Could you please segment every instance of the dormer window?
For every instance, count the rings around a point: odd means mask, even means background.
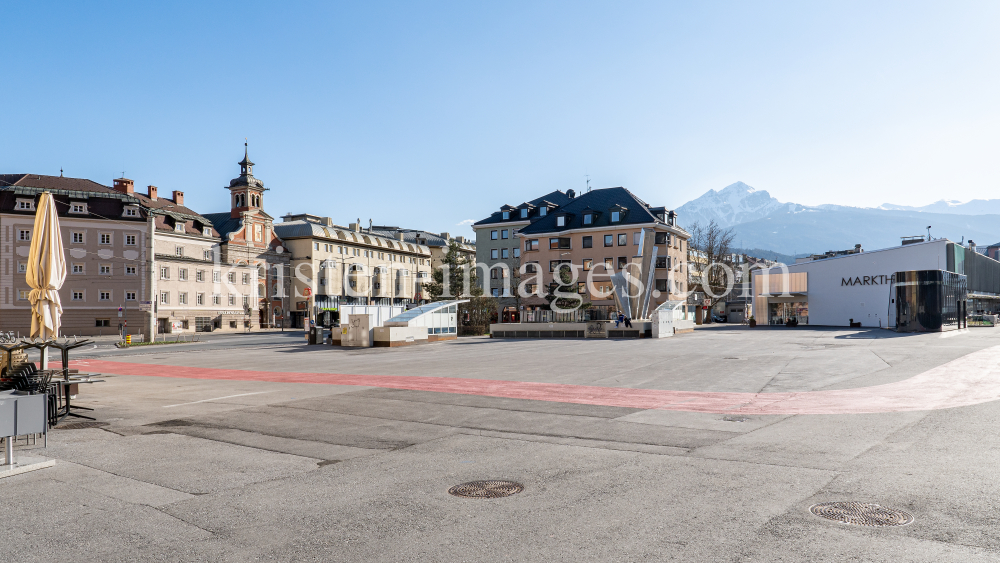
[[[510,218],[510,212],[508,211],[502,211],[502,219],[505,220],[509,220]]]
[[[621,212],[616,210],[611,212],[611,222],[614,223],[620,222],[621,218]]]
[[[185,231],[185,227],[184,223],[180,222],[176,222],[178,223],[175,223],[174,228],[175,232],[184,233]]]
[[[527,218],[529,210],[526,208],[522,208],[520,211],[520,217],[523,218]]]
[[[539,214],[542,218],[543,217],[547,215],[547,207],[541,207],[539,210]]]
[[[71,202],[69,212],[76,214],[87,214],[87,204],[79,202]]]
[[[212,236],[212,229],[208,227],[204,227],[203,230],[203,235],[206,236]]]
[[[34,199],[17,199],[15,208],[18,210],[29,211],[35,211]]]
[[[560,216],[556,218],[556,226],[559,227],[565,227],[566,223],[566,217],[564,216]]]
[[[123,212],[123,216],[128,217],[139,217],[139,212],[138,207],[134,206],[126,206]]]
[[[593,215],[592,213],[588,213],[583,215],[583,221],[584,225],[592,225],[593,223]]]

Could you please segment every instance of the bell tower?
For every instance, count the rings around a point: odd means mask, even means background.
[[[231,193],[231,218],[239,218],[243,212],[261,211],[263,206],[263,192],[267,190],[261,181],[255,178],[252,171],[254,164],[248,157],[248,143],[245,143],[245,157],[239,162],[240,168],[240,176],[232,180],[228,188]]]

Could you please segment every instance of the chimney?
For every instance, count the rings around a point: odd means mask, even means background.
[[[122,193],[129,195],[134,195],[134,182],[130,179],[122,178],[118,178],[113,180],[113,185],[115,190]]]
[[[184,205],[184,193],[181,191],[173,190],[173,200],[175,204],[182,206]]]
[[[465,242],[465,240],[463,236],[459,236],[454,239],[459,243],[462,244],[466,243]]]
[[[323,217],[321,221],[323,225],[329,227],[333,227],[334,225],[332,218],[328,217]]]
[[[349,226],[349,230],[356,232],[360,232],[360,223],[350,223]]]
[[[400,241],[402,241],[404,240],[404,236],[403,232],[397,232],[396,235],[396,239]]]
[[[150,185],[148,187],[148,198],[154,201],[157,201],[158,198],[157,193],[157,187]]]
[[[440,236],[447,241],[448,241],[451,239],[450,234],[451,233],[445,232],[441,233],[440,232]]]

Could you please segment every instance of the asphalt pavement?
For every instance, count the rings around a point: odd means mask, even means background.
[[[19,448],[58,460],[54,467],[0,480],[0,544],[11,561],[786,561],[1000,561],[1000,528],[996,525],[1000,398],[1000,330],[978,329],[949,334],[899,335],[887,331],[808,328],[752,329],[722,325],[664,340],[494,340],[480,337],[407,348],[357,350],[305,345],[302,333],[212,336],[202,342],[121,350],[99,346],[78,353],[80,368],[99,367],[105,382],[81,389],[79,403],[96,409],[97,427],[52,430],[48,448]],[[825,520],[809,510],[819,503],[851,501],[878,505],[913,516],[907,525],[876,527]],[[449,495],[451,487],[474,480],[513,480],[524,490],[505,498],[479,499]],[[775,397],[796,397],[800,403],[864,405],[863,412],[819,411],[815,414],[775,414]],[[635,398],[675,391],[654,407]],[[892,401],[865,401],[887,388],[895,390]]]

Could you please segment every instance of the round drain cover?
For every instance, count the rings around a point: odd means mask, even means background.
[[[479,481],[473,481],[457,485],[449,489],[449,494],[456,496],[471,498],[497,498],[510,496],[521,492],[524,487],[520,484],[512,481],[500,480],[483,480]]]
[[[914,521],[912,515],[905,511],[889,508],[876,504],[853,502],[831,502],[817,504],[810,507],[810,512],[815,515],[827,519],[843,523],[873,527],[900,526],[909,524]]]

